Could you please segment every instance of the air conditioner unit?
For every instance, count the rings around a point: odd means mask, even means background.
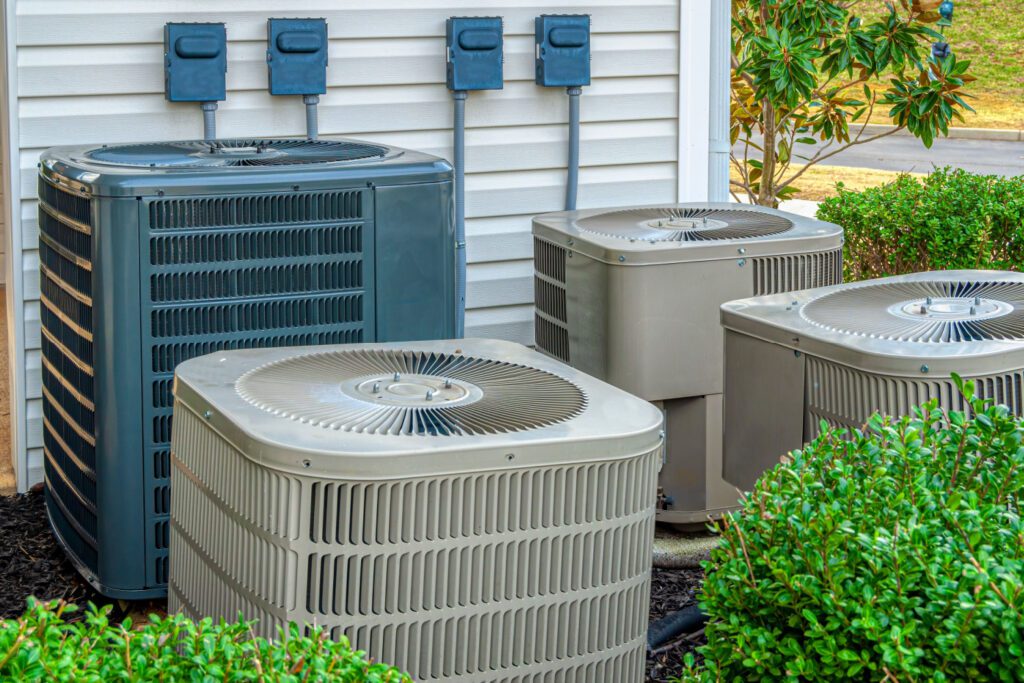
[[[722,323],[726,330],[726,418],[730,427],[725,434],[724,477],[731,483],[746,490],[784,454],[817,437],[822,421],[834,427],[860,429],[875,411],[894,416],[908,415],[913,407],[934,398],[945,410],[965,408],[951,375],[955,373],[976,381],[978,395],[1006,405],[1018,415],[1024,410],[1024,274],[993,271],[950,271],[920,273],[730,302],[722,307]]]
[[[57,536],[83,575],[103,594],[125,599],[166,593],[173,370],[180,361],[220,349],[450,337],[454,334],[455,308],[451,169],[443,160],[416,152],[352,141],[270,139],[179,142],[51,149],[42,155],[39,183],[39,240],[45,471],[49,517]]]
[[[378,659],[406,668],[417,681],[641,681],[643,676],[657,471],[661,457],[661,414],[652,405],[514,343],[480,340],[417,343],[221,352],[181,364],[176,375],[172,468],[173,485],[169,609],[199,616],[258,618],[257,631],[271,637],[287,622],[320,624]]]
[[[536,338],[537,349],[648,400],[662,403],[668,428],[667,459],[661,479],[663,494],[659,520],[678,524],[702,523],[736,505],[736,491],[721,479],[723,337],[719,322],[719,306],[732,299],[838,283],[842,277],[842,230],[837,226],[757,206],[712,203],[592,210],[546,214],[534,219]]]

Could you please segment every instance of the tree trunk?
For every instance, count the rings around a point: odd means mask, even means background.
[[[762,173],[760,181],[760,190],[756,199],[758,205],[777,209],[778,203],[775,195],[776,145],[777,139],[776,120],[776,113],[774,107],[768,99],[764,99],[762,103],[763,135],[763,142]]]

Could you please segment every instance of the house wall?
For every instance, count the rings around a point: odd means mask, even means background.
[[[329,91],[320,99],[320,135],[343,135],[419,149],[450,158],[451,99],[444,85],[444,21],[450,15],[501,15],[505,26],[505,89],[471,94],[467,108],[468,336],[489,336],[533,343],[530,216],[562,208],[567,108],[564,89],[544,89],[533,84],[533,18],[540,13],[591,13],[593,37],[593,82],[582,97],[581,208],[676,201],[690,187],[707,187],[706,162],[680,176],[680,101],[691,99],[680,91],[680,31],[691,6],[703,6],[714,0],[563,0],[558,4],[488,0],[292,0],[19,0],[14,7],[15,26],[6,34],[18,44],[11,74],[16,80],[16,159],[20,173],[12,180],[21,251],[12,255],[21,277],[16,298],[23,302],[23,412],[18,448],[27,453],[27,484],[42,478],[37,230],[34,179],[39,152],[53,145],[192,138],[202,134],[198,106],[167,103],[163,97],[162,31],[165,21],[224,21],[229,39],[228,98],[217,113],[219,136],[288,136],[305,132],[300,98],[272,98],[266,91],[265,36],[268,16],[324,16],[330,35]],[[707,93],[696,92],[687,106],[702,108]]]

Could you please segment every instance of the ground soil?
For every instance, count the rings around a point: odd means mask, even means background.
[[[27,596],[34,596],[44,600],[61,599],[84,606],[90,602],[102,605],[112,605],[114,620],[130,616],[135,624],[142,622],[148,613],[163,612],[163,602],[126,603],[107,599],[97,593],[80,577],[53,538],[46,519],[43,493],[36,491],[25,495],[0,496],[0,618],[16,618],[25,610]],[[650,616],[652,621],[696,602],[703,574],[699,569],[653,569]],[[702,633],[685,635],[667,644],[648,657],[648,681],[652,683],[667,683],[682,670],[682,658],[703,642]]]

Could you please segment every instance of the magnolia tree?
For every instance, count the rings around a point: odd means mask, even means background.
[[[733,0],[732,156],[734,197],[769,207],[797,193],[800,176],[809,168],[853,146],[864,144],[906,129],[929,147],[937,135],[946,135],[951,122],[970,110],[962,88],[973,79],[968,73],[970,62],[957,60],[939,30],[950,23],[953,2],[937,0]],[[896,128],[880,132],[870,132],[866,126],[876,112],[882,113]]]

